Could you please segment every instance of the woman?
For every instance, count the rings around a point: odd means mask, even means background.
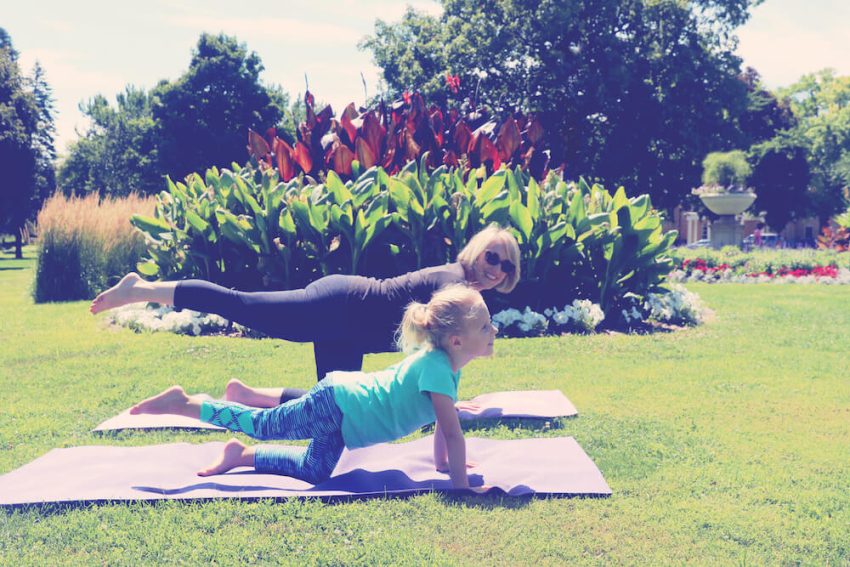
[[[456,263],[427,268],[383,280],[359,276],[337,275],[326,276],[310,284],[305,289],[270,292],[238,292],[201,280],[188,280],[176,282],[146,282],[134,273],[128,274],[115,286],[96,297],[89,310],[94,314],[133,302],[152,302],[218,315],[276,338],[297,342],[313,342],[318,381],[333,370],[361,371],[364,354],[393,350],[394,335],[407,305],[412,302],[427,303],[433,292],[449,284],[464,283],[478,291],[495,290],[506,294],[514,289],[520,277],[518,244],[511,232],[494,224],[477,233],[459,254]],[[253,389],[234,379],[228,386],[225,398],[256,407],[270,407],[303,395],[304,389]]]

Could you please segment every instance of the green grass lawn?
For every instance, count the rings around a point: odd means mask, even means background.
[[[573,435],[597,464],[613,490],[612,498],[531,500],[491,497],[450,498],[432,494],[397,500],[380,499],[330,505],[315,501],[122,504],[69,509],[20,511],[0,513],[0,564],[264,563],[558,565],[567,562],[633,564],[779,564],[850,565],[850,557],[850,286],[690,285],[716,313],[712,322],[699,328],[650,336],[607,335],[497,341],[496,357],[474,362],[463,371],[462,397],[506,389],[561,389],[577,405],[581,416],[544,427],[519,423],[482,423],[467,429],[468,436],[504,438]],[[34,305],[30,297],[34,251],[28,248],[25,261],[0,256],[0,474],[8,472],[55,448],[91,444],[136,445],[181,441],[199,443],[230,438],[218,433],[127,433],[100,437],[88,431],[100,421],[174,383],[217,394],[234,375],[258,385],[310,386],[313,354],[309,346],[276,341],[134,333],[110,328],[87,312],[87,302]],[[366,367],[374,370],[398,360],[398,354],[367,356]]]

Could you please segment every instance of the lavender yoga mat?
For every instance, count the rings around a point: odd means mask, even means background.
[[[0,506],[53,503],[83,503],[171,499],[182,500],[226,498],[248,499],[302,497],[343,498],[410,494],[429,491],[452,491],[449,477],[434,470],[432,456],[433,435],[407,443],[378,445],[344,452],[330,480],[316,486],[288,477],[255,473],[242,467],[226,474],[203,478],[194,473],[218,457],[224,444],[216,442],[197,445],[182,443],[136,447],[88,446],[53,450],[32,462],[0,477]],[[479,464],[469,471],[473,485],[487,484],[515,496],[609,496],[611,491],[597,467],[572,437],[515,440],[467,439],[467,458]]]
[[[469,401],[482,406],[476,411],[460,411],[459,418],[467,420],[489,418],[538,418],[543,419],[575,416],[578,412],[574,406],[561,391],[557,390],[500,392],[480,395]],[[223,428],[186,417],[167,415],[131,415],[128,409],[118,415],[103,422],[92,431],[98,432],[131,429],[157,429],[161,428],[222,430]],[[205,394],[206,399],[213,399]]]

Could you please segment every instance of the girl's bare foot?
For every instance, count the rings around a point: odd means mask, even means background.
[[[247,406],[259,408],[268,408],[275,407],[280,404],[281,396],[283,392],[281,388],[253,388],[234,378],[230,380],[226,386],[225,391],[224,399],[230,401],[236,402]]]
[[[253,447],[248,447],[236,439],[232,439],[226,443],[222,453],[218,460],[209,467],[196,473],[200,476],[208,476],[222,474],[229,471],[234,468],[245,466],[254,467],[254,451]]]
[[[240,403],[244,405],[252,405],[246,402],[250,396],[252,389],[239,380],[234,378],[233,378],[226,385],[224,397],[225,400]]]
[[[92,302],[90,308],[90,312],[94,314],[121,306],[136,301],[132,295],[132,290],[140,283],[144,281],[138,274],[131,272],[123,277],[118,284],[98,295]]]
[[[130,410],[130,414],[172,414],[183,415],[186,407],[188,406],[190,399],[181,386],[172,386],[159,394],[143,401],[133,406]]]

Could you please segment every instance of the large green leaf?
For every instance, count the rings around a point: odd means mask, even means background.
[[[335,171],[331,170],[328,173],[325,185],[333,199],[339,205],[353,200],[353,194],[345,185]]]
[[[186,218],[189,224],[197,231],[202,234],[206,233],[206,231],[210,228],[210,224],[199,216],[196,212],[190,210],[186,212]]]
[[[412,192],[409,187],[395,178],[389,179],[389,192],[390,198],[395,209],[403,221],[409,222],[410,203],[413,198]]]
[[[150,260],[145,261],[141,261],[136,264],[136,270],[141,274],[145,276],[152,277],[157,276],[160,270],[158,264]]]
[[[132,225],[154,238],[158,238],[165,233],[171,232],[172,228],[169,224],[162,219],[136,214],[131,216],[130,221]]]
[[[534,178],[530,178],[527,187],[527,206],[533,222],[537,222],[540,217],[540,188]]]
[[[533,223],[531,215],[527,207],[523,205],[519,199],[510,201],[510,214],[513,226],[517,228],[521,236],[522,243],[529,243],[533,227]]]
[[[487,179],[482,185],[475,195],[475,200],[479,207],[491,201],[501,192],[505,185],[506,179],[506,174],[505,170],[499,170]]]

